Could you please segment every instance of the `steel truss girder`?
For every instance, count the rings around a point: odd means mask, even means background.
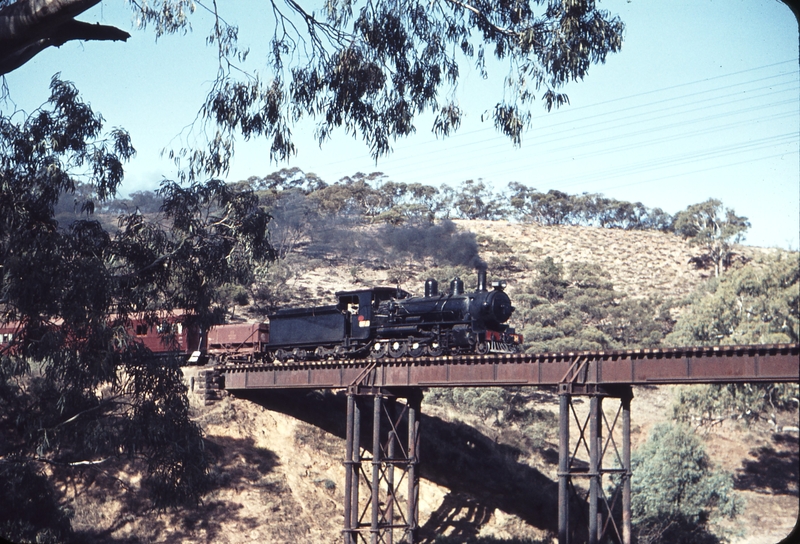
[[[350,388],[347,397],[347,419],[345,449],[344,527],[343,534],[345,544],[394,544],[398,535],[404,543],[415,544],[417,535],[419,481],[418,477],[419,427],[419,415],[422,393],[416,390],[396,394],[382,389],[364,388]],[[362,441],[362,417],[370,412],[372,416],[371,421],[372,440],[367,448]],[[405,397],[406,403],[397,403],[397,396]]]
[[[592,385],[577,387],[569,382],[559,386],[559,465],[558,469],[559,495],[558,544],[572,544],[583,541],[593,544],[606,540],[623,544],[631,544],[631,494],[630,431],[630,405],[633,395],[629,386],[610,389]],[[580,418],[572,402],[573,396],[589,396],[589,411],[585,418]],[[610,421],[601,407],[604,398],[618,398],[621,404]],[[574,447],[570,448],[570,420],[575,422],[578,432]],[[588,490],[582,493],[575,484],[575,479],[588,479]],[[609,498],[603,484],[606,477],[608,482],[613,484]],[[589,461],[582,466],[578,459],[579,453],[585,453]],[[618,422],[622,427],[620,433],[615,438]]]

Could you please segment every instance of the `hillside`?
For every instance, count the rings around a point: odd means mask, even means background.
[[[85,542],[153,543],[180,542],[273,542],[328,543],[341,542],[343,487],[344,428],[343,395],[314,393],[255,395],[247,399],[228,396],[208,407],[192,394],[194,416],[206,433],[208,454],[214,459],[214,487],[198,508],[163,512],[146,512],[132,493],[125,496],[118,491],[124,487],[136,489],[137,480],[123,464],[96,475],[84,494],[69,482],[62,482],[67,504],[75,513],[72,525]],[[498,427],[494,418],[458,412],[434,401],[435,391],[428,392],[423,405],[423,451],[420,516],[425,542],[432,542],[436,534],[491,537],[497,542],[514,537],[552,543],[557,441],[551,415],[557,412],[557,398],[551,391],[530,389],[523,392],[525,406],[541,415],[535,435],[517,425]],[[533,277],[535,263],[548,256],[561,263],[593,262],[605,269],[617,292],[632,297],[682,298],[692,292],[711,273],[690,263],[696,252],[677,236],[653,231],[629,231],[580,227],[549,227],[485,221],[457,221],[458,228],[475,234],[480,257],[494,276],[509,280],[509,295]],[[774,433],[766,422],[748,427],[728,422],[700,430],[712,460],[735,477],[737,489],[748,502],[744,513],[731,527],[733,544],[769,544],[789,533],[798,515],[798,433]],[[334,291],[360,285],[395,284],[419,294],[428,269],[448,266],[430,257],[421,261],[339,258],[334,254],[312,254],[300,246],[310,260],[285,264],[292,269],[287,285],[293,299],[330,303]],[[632,447],[642,443],[655,424],[669,419],[674,391],[671,387],[634,389]],[[474,466],[475,474],[458,473],[449,460],[463,454],[465,466]],[[778,425],[796,425],[796,414],[779,416]],[[750,259],[761,250],[741,246],[739,253]],[[496,489],[506,489],[511,496],[498,500]]]
[[[488,267],[490,274],[508,279],[510,293],[521,283],[529,280],[535,263],[547,256],[564,263],[583,262],[597,263],[608,273],[617,290],[634,297],[653,295],[676,298],[687,295],[711,272],[697,268],[689,262],[697,251],[681,238],[672,234],[655,231],[631,231],[574,226],[543,226],[502,221],[455,220],[458,229],[475,233],[481,257]],[[316,298],[327,297],[329,301],[335,291],[352,287],[354,279],[364,284],[393,284],[391,275],[397,274],[397,266],[389,267],[373,262],[343,263],[333,256],[317,261],[314,267],[299,274],[295,289]],[[402,277],[401,288],[416,292],[421,291],[425,269],[444,264],[434,260],[426,263],[406,262],[399,266],[408,272]],[[741,245],[740,252],[747,255],[757,250]],[[467,278],[468,284],[475,278]]]

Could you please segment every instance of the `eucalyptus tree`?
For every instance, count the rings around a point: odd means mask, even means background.
[[[796,343],[800,340],[800,258],[796,252],[786,252],[760,258],[719,278],[713,278],[701,286],[685,303],[672,332],[664,339],[667,345],[699,345],[703,346]],[[794,411],[795,422],[800,404],[800,389],[797,384],[729,384],[723,385],[692,386],[682,389],[675,407],[675,416],[683,420],[716,423],[729,418],[751,421],[773,419],[779,412]]]
[[[218,67],[212,88],[199,109],[200,122],[208,124],[209,137],[206,148],[177,150],[173,158],[184,161],[189,179],[203,174],[216,175],[226,172],[234,151],[234,136],[267,138],[271,158],[282,161],[297,150],[291,127],[306,116],[316,121],[316,138],[323,143],[339,128],[365,141],[376,158],[390,152],[392,140],[414,133],[417,115],[431,113],[431,130],[440,137],[457,130],[465,113],[456,96],[461,74],[471,64],[487,79],[496,68],[505,72],[502,87],[482,106],[499,130],[518,145],[531,118],[531,105],[540,99],[548,110],[569,103],[563,86],[586,77],[590,67],[621,49],[624,27],[618,17],[598,8],[594,0],[529,0],[509,3],[486,0],[330,0],[318,3],[299,0],[251,1],[249,9],[273,17],[266,35],[260,33],[255,39],[268,41],[266,58],[254,59],[240,35],[238,22],[227,17],[228,2],[203,2],[195,0],[127,0],[139,26],[152,28],[157,37],[190,30],[196,8],[212,12],[213,23],[206,40],[217,49]],[[127,40],[128,33],[113,26],[84,24],[74,18],[97,4],[101,0],[0,0],[0,75],[15,70],[44,49],[74,40]]]
[[[693,244],[701,248],[705,251],[704,257],[710,261],[714,268],[715,277],[719,277],[730,263],[733,252],[733,245],[742,241],[750,225],[747,217],[736,215],[733,209],[725,208],[719,199],[710,199],[704,202],[692,205],[675,215],[672,229]]]
[[[124,175],[123,165],[135,152],[127,133],[120,129],[105,131],[102,117],[91,110],[72,85],[54,77],[49,102],[30,114],[0,118],[0,325],[13,329],[13,338],[0,346],[0,536],[13,541],[62,542],[68,539],[69,519],[54,479],[66,473],[77,487],[86,471],[100,473],[123,469],[142,473],[142,490],[159,506],[199,500],[208,485],[206,457],[200,430],[190,419],[188,401],[177,358],[156,357],[129,337],[133,317],[156,325],[163,312],[184,311],[187,325],[205,327],[219,319],[218,289],[222,284],[249,283],[254,265],[273,256],[266,232],[269,217],[251,192],[238,192],[218,180],[184,186],[165,180],[158,192],[163,201],[161,216],[151,218],[138,212],[120,216],[117,231],[110,232],[91,216],[93,208],[114,197]],[[55,220],[56,205],[65,194],[80,199],[81,218],[66,226]],[[167,331],[162,340],[174,341]]]

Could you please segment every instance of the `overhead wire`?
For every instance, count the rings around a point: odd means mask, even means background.
[[[561,124],[567,128],[550,133],[543,128],[527,139],[523,146],[529,146],[536,151],[549,154],[552,162],[558,162],[552,153],[600,144],[609,141],[618,141],[681,129],[680,134],[668,137],[662,136],[649,139],[640,139],[634,144],[607,146],[605,152],[613,153],[659,143],[693,137],[715,131],[721,131],[750,123],[797,117],[797,108],[790,108],[783,112],[771,115],[763,115],[757,119],[741,119],[743,115],[797,104],[797,71],[783,73],[690,93],[675,97],[670,97],[608,112],[602,112],[575,120],[569,120],[549,125],[548,129]],[[715,109],[792,92],[792,98],[713,114],[698,118],[694,117],[654,126],[631,132],[613,133],[613,130],[650,123],[662,119],[674,119],[676,115],[683,115]],[[474,148],[489,156],[491,151],[508,143],[495,136],[448,147],[448,153],[460,148]],[[424,160],[427,155],[436,158],[437,166],[441,164],[441,151],[430,150],[423,154],[415,155],[413,166],[401,168],[402,174],[407,177],[430,170],[431,165]],[[790,81],[779,82],[773,86],[765,85],[685,103],[685,99],[711,93],[717,93],[781,77],[790,77]],[[612,117],[610,121],[580,125],[586,119],[596,119],[626,112],[634,108],[651,108],[643,114]],[[727,118],[740,118],[741,120],[727,124],[686,132],[687,127]],[[652,107],[675,101],[682,101],[668,108],[654,109]],[[563,141],[566,145],[556,148],[546,147],[556,141]],[[507,163],[503,158],[495,163],[484,163],[483,167]],[[595,140],[586,141],[586,135],[599,134]],[[597,154],[593,152],[577,155],[583,158]],[[639,95],[652,95],[658,91],[648,91]],[[686,87],[690,84],[682,84],[670,88]],[[495,177],[502,175],[504,169],[500,169]],[[395,176],[395,170],[390,172],[390,177]],[[585,130],[592,127],[599,127],[594,130]],[[573,153],[569,160],[577,158]],[[703,107],[707,103],[711,103],[709,107]],[[383,166],[391,166],[388,161]]]
[[[602,121],[589,125],[584,124],[588,120],[613,116],[620,113],[650,108],[670,102],[681,101],[668,109],[685,107],[685,101],[693,97],[739,88],[755,83],[768,81],[783,77],[797,78],[797,71],[779,73],[702,90],[664,98],[640,104],[627,105],[626,107],[568,119],[535,127],[525,138],[523,146],[532,145],[542,138],[552,142],[553,133],[549,131],[558,126],[567,127],[554,134],[567,133],[571,139],[586,132],[576,131],[575,123],[584,123],[583,128],[590,126],[600,126],[603,131],[613,128],[608,122]],[[572,117],[580,110],[595,110],[599,106],[635,99],[677,89],[694,86],[747,73],[788,64],[795,61],[788,60],[772,64],[663,88],[643,92],[575,108],[571,107],[550,113],[538,120],[548,120],[565,116]],[[495,133],[493,127],[486,127],[475,130],[457,133],[449,138],[448,153],[470,147],[478,147],[483,150],[508,147],[508,139]],[[430,142],[404,143],[396,148],[394,156],[381,161],[375,168],[380,169],[388,169],[407,160],[399,156],[414,151],[415,148],[427,149],[420,153],[414,153],[414,164],[421,168],[425,167],[424,161],[425,157],[434,157],[437,164],[441,164],[441,150],[432,148]],[[722,96],[712,96],[702,101],[694,101],[695,105],[738,95],[730,93]],[[485,132],[489,137],[458,143],[471,136]],[[352,162],[351,158],[343,158],[328,165],[345,164]],[[770,88],[769,84],[761,87],[745,89],[749,93]],[[786,85],[795,84],[791,90],[796,90],[796,79],[781,84]],[[641,114],[631,114],[619,119],[641,117]],[[758,98],[749,96],[738,100],[745,100]],[[662,108],[651,113],[666,111]],[[777,90],[766,95],[782,92]]]

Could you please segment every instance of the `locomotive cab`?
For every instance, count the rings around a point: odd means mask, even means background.
[[[368,340],[371,336],[376,324],[376,318],[381,312],[381,308],[386,306],[386,302],[405,299],[411,296],[408,292],[399,289],[384,287],[378,287],[370,289],[351,291],[343,291],[335,293],[338,299],[337,309],[345,316],[345,337],[354,340]]]

